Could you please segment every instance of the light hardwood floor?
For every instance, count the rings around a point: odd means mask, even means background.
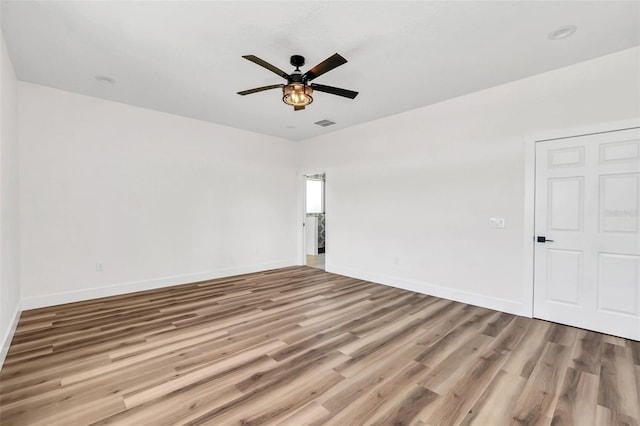
[[[294,267],[24,312],[0,375],[0,424],[5,425],[49,425],[121,424],[125,425],[208,424],[358,425],[363,424],[398,425],[639,425],[640,343],[538,320],[529,319],[331,274],[311,267]]]

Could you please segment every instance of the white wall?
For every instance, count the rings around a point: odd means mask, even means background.
[[[27,83],[21,81],[18,85],[19,105],[21,228],[21,283],[25,308],[35,307],[112,294],[296,264],[296,224],[297,191],[296,181],[297,143]],[[102,272],[96,270],[96,263],[102,264]]]
[[[530,253],[525,249],[533,235],[524,236],[529,223],[525,223],[525,149],[540,131],[562,137],[585,125],[640,118],[640,49],[636,48],[600,58],[315,138],[304,142],[302,172],[327,171],[326,196],[327,270],[521,314],[531,314]],[[488,229],[489,217],[504,217],[506,229]],[[430,90],[436,81],[422,81],[421,90]]]
[[[19,237],[18,172],[18,149],[16,80],[12,64],[7,52],[3,35],[0,47],[0,364],[1,366],[10,343],[19,313],[20,292],[19,283]]]

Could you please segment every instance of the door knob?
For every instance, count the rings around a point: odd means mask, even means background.
[[[544,236],[537,236],[537,242],[539,243],[554,242],[554,240],[548,239]]]

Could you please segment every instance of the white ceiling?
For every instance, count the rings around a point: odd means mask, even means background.
[[[300,140],[440,101],[624,49],[640,45],[640,1],[477,1],[367,2],[177,1],[2,1],[2,28],[18,79],[293,140]],[[276,89],[242,97],[236,91],[283,82],[282,78],[240,57],[251,53],[290,73],[289,57],[295,53],[307,57],[303,72],[338,51],[350,62],[320,77],[315,82],[361,92],[354,101],[324,93],[315,93],[313,104],[298,113],[281,101],[281,91]],[[556,41],[548,40],[548,34],[559,27],[570,24],[579,27],[572,37]],[[117,81],[111,86],[97,81],[95,75],[109,76]],[[326,118],[338,124],[325,128],[312,123]]]

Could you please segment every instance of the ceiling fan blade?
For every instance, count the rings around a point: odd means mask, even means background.
[[[294,106],[294,111],[304,110],[305,108],[305,106]]]
[[[256,88],[238,92],[236,92],[240,95],[246,95],[259,92],[276,88],[281,88],[285,85],[281,84],[277,84],[275,85],[264,86],[262,87]]]
[[[311,85],[312,89],[321,92],[329,93],[331,94],[353,99],[358,95],[358,92],[353,91],[345,89],[329,86],[312,83]]]
[[[328,58],[311,69],[305,73],[304,73],[302,77],[303,81],[310,81],[327,72],[347,62],[347,60],[343,57],[337,53]]]
[[[242,57],[259,65],[271,71],[285,79],[289,79],[289,75],[285,72],[278,68],[259,58],[253,55],[244,55]]]

